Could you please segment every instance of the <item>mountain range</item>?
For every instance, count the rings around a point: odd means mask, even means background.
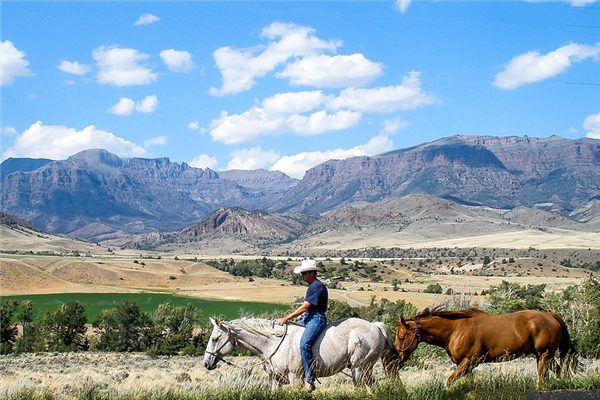
[[[457,135],[417,146],[373,156],[328,161],[307,171],[302,180],[297,180],[277,171],[216,171],[196,168],[164,158],[150,159],[137,158],[123,159],[104,150],[87,150],[60,161],[37,159],[7,159],[0,166],[2,183],[1,211],[29,221],[46,231],[65,234],[93,241],[112,241],[142,234],[172,232],[173,241],[192,240],[207,234],[254,235],[259,241],[284,242],[300,237],[305,232],[324,232],[337,223],[358,225],[379,219],[383,225],[392,220],[398,230],[407,223],[392,203],[381,211],[381,202],[386,199],[402,198],[415,199],[411,194],[429,195],[448,200],[430,207],[478,206],[481,211],[487,207],[502,211],[503,218],[531,218],[564,226],[598,222],[600,195],[600,140],[586,138],[571,140],[554,136],[547,138],[476,136]],[[268,222],[259,235],[244,231],[244,226],[260,226],[265,218]],[[157,243],[164,239],[154,234]],[[533,209],[541,212],[522,212]],[[377,207],[367,206],[379,202]]]

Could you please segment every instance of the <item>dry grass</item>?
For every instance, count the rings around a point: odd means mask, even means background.
[[[247,278],[235,277],[198,261],[175,260],[173,256],[163,254],[160,260],[126,256],[61,257],[57,256],[0,255],[0,295],[64,293],[119,293],[151,291],[198,298],[240,301],[253,301],[289,304],[305,294],[305,287],[274,279],[256,278],[251,283]],[[376,283],[364,278],[355,283],[347,282],[340,284],[344,290],[330,289],[331,299],[346,301],[353,306],[367,305],[373,296],[393,300],[405,300],[420,308],[446,302],[450,296],[422,293],[428,284],[438,282],[444,290],[451,288],[456,292],[478,293],[505,280],[522,284],[539,284],[542,277],[548,291],[561,290],[570,285],[576,285],[588,276],[585,270],[577,269],[567,269],[562,267],[554,273],[551,266],[539,267],[526,265],[527,260],[518,260],[524,271],[531,272],[532,276],[520,276],[518,267],[508,267],[507,276],[451,275],[444,271],[449,267],[435,265],[419,267],[418,260],[404,260],[405,265],[384,266],[378,261],[366,261],[378,264],[385,282]],[[394,291],[391,282],[395,278],[401,282],[401,290]],[[484,301],[482,296],[473,296],[472,301]],[[469,265],[477,269],[480,264]]]
[[[268,383],[266,375],[255,357],[236,357],[230,358],[239,368],[220,364],[216,370],[208,371],[204,368],[202,358],[194,357],[164,357],[152,358],[146,355],[137,353],[47,353],[0,357],[0,398],[29,389],[51,392],[57,399],[69,398],[86,389],[93,387],[122,395],[144,392],[184,391],[189,393],[227,388],[236,389]],[[429,385],[436,382],[441,386],[455,367],[446,359],[430,359],[420,363],[419,367],[414,366],[405,368],[400,373],[401,382],[409,389],[421,385]],[[536,378],[535,361],[531,358],[524,358],[509,362],[479,365],[473,376],[507,376]],[[321,379],[322,384],[318,386],[318,391],[335,392],[352,390],[351,379],[340,373],[332,377]],[[583,376],[599,375],[600,371],[600,360],[584,362]],[[384,379],[381,366],[377,363],[375,373],[378,380]]]

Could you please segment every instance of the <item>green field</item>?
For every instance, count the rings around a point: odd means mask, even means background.
[[[91,324],[101,310],[115,307],[125,300],[133,300],[139,307],[141,312],[152,313],[160,304],[167,303],[178,306],[190,303],[197,307],[201,312],[201,321],[206,322],[210,316],[222,316],[229,320],[239,317],[241,313],[257,315],[279,311],[283,314],[289,307],[281,304],[250,302],[241,302],[214,300],[207,300],[175,296],[166,294],[144,293],[138,294],[134,293],[120,294],[98,294],[86,293],[80,294],[75,293],[71,294],[53,294],[35,295],[5,296],[1,297],[2,302],[9,300],[15,300],[19,302],[30,299],[34,305],[35,318],[40,318],[46,311],[54,311],[62,304],[72,301],[77,301],[85,308],[88,320]]]

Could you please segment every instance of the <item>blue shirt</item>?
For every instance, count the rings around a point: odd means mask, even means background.
[[[305,301],[310,303],[311,305],[308,310],[309,313],[316,312],[320,312],[325,313],[327,309],[328,301],[328,291],[325,285],[319,280],[316,280],[310,284],[306,292]]]

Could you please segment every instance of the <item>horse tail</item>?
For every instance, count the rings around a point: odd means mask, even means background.
[[[399,379],[399,370],[401,366],[401,359],[400,354],[396,351],[394,343],[395,338],[392,332],[381,322],[375,322],[375,325],[379,330],[385,339],[384,348],[380,356],[386,376],[395,379]]]
[[[557,320],[560,325],[561,329],[561,339],[559,345],[559,350],[560,366],[562,371],[573,374],[577,372],[579,365],[577,351],[571,340],[567,327],[565,323],[561,317],[557,314],[553,314],[554,318]]]

